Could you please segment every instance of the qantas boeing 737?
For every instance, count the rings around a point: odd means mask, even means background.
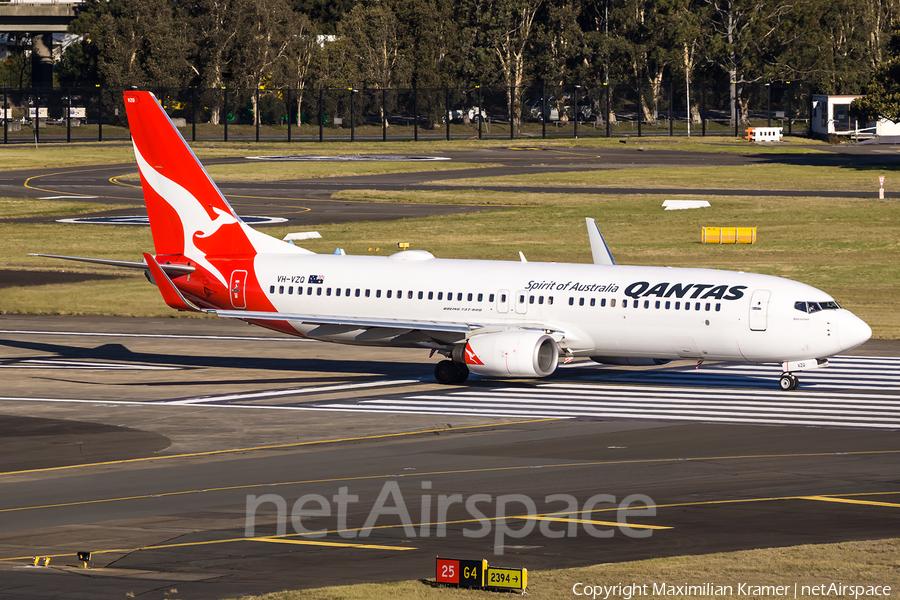
[[[871,337],[870,327],[822,291],[805,284],[773,276],[717,270],[616,265],[594,221],[587,219],[594,264],[439,259],[423,250],[405,250],[389,256],[320,255],[266,235],[246,225],[233,210],[154,97],[150,92],[126,91],[124,99],[156,254],[143,253],[144,262],[59,257],[144,269],[171,308],[235,318],[292,335],[345,344],[423,348],[446,357],[434,369],[439,383],[462,383],[470,372],[490,377],[533,378],[552,375],[561,358],[588,357],[602,364],[651,365],[678,359],[782,364],[781,389],[790,390],[799,386],[795,372],[827,366],[827,358],[860,345]]]

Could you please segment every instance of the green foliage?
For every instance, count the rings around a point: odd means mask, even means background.
[[[877,67],[867,88],[865,97],[854,100],[851,104],[851,114],[868,121],[872,121],[882,118],[895,122],[900,121],[900,23],[895,23],[893,30],[893,34],[890,41],[890,56],[888,60]]]

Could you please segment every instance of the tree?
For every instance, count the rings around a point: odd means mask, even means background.
[[[850,113],[867,121],[883,118],[893,122],[900,122],[900,23],[895,23],[889,45],[889,59],[875,68],[871,81],[866,88],[866,97],[855,99],[851,104]]]

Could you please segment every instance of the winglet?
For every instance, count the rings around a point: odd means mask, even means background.
[[[166,304],[175,309],[183,311],[196,312],[206,312],[185,299],[181,293],[173,283],[169,277],[151,254],[144,252],[143,256],[153,279],[161,293]]]
[[[617,265],[597,225],[596,221],[592,218],[586,216],[586,220],[594,264],[599,265]]]

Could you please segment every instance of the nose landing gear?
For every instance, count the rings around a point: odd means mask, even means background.
[[[792,373],[786,372],[781,375],[779,382],[780,388],[785,391],[789,391],[797,389],[799,385],[799,381],[797,377]]]

